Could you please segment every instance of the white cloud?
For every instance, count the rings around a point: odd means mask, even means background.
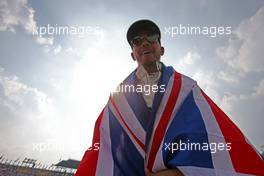
[[[209,86],[215,85],[216,83],[214,77],[214,73],[212,72],[208,73],[204,71],[200,70],[196,72],[193,77],[203,89],[205,89]]]
[[[264,95],[264,80],[262,80],[258,83],[260,84],[255,88],[255,95]]]
[[[60,46],[62,45],[58,45],[56,48],[55,47],[53,51],[55,55],[61,52],[62,47]]]
[[[235,74],[234,73],[230,73],[230,71],[221,71],[217,74],[217,78],[219,78],[219,79],[224,81],[228,83],[238,83],[239,81],[239,77]]]
[[[54,41],[54,38],[52,37],[47,37],[43,38],[45,37],[34,36],[35,41],[40,44],[45,45],[52,45]]]
[[[176,62],[171,65],[175,65],[177,69],[177,71],[178,71],[185,74],[190,75],[192,75],[196,70],[197,72],[197,68],[195,64],[199,64],[196,62],[199,61],[201,57],[198,52],[194,51],[188,51],[184,56],[178,59],[176,60],[178,61],[174,61],[172,62]]]
[[[263,113],[264,106],[263,102],[264,96],[264,80],[261,80],[257,86],[255,87],[251,93],[237,94],[237,95],[229,93],[226,94],[222,99],[220,103],[221,108],[226,112],[229,116],[240,128],[244,133],[250,140],[258,149],[263,144],[263,140],[264,136],[263,129],[264,120],[262,115]]]
[[[32,33],[36,28],[36,22],[34,19],[34,10],[30,7],[28,6],[27,1],[28,0],[2,0],[0,3],[0,12],[1,16],[0,21],[0,31],[10,30],[11,31],[15,31],[15,27],[19,25],[23,26],[26,31],[30,33]]]
[[[34,14],[35,12],[33,8],[28,4],[27,0],[1,0],[0,3],[0,31],[8,31],[15,32],[17,27],[21,26],[27,33],[33,35],[33,34],[37,29],[36,23],[37,23],[34,18]],[[34,40],[38,43],[40,44],[51,45],[53,44],[53,39],[51,38],[46,38],[37,36],[33,36]]]
[[[27,85],[21,82],[17,76],[13,76],[7,75],[2,71],[0,74],[0,118],[1,122],[5,122],[0,124],[0,144],[1,142],[0,153],[1,153],[11,158],[15,158],[21,156],[37,156],[38,157],[42,154],[33,150],[33,142],[44,141],[54,136],[54,124],[59,124],[54,113],[53,108],[53,104],[52,100],[48,95],[41,91],[36,88]]]
[[[242,22],[233,33],[233,36],[229,40],[228,45],[223,47],[218,48],[216,52],[217,52],[218,56],[223,59],[223,61],[231,67],[237,70],[245,72],[256,71],[264,71],[263,49],[264,37],[263,33],[264,29],[264,7],[261,7],[254,16]]]
[[[228,66],[217,74],[217,78],[223,80],[227,83],[237,83],[237,86],[240,86],[240,80],[243,76],[244,80],[251,79],[258,79],[256,78],[249,77],[249,72],[264,72],[263,48],[264,38],[263,32],[264,30],[264,7],[261,7],[252,17],[241,22],[237,28],[233,31],[233,35],[230,37],[227,45],[222,47],[217,48],[216,53],[224,62]],[[263,131],[263,125],[264,121],[262,117],[264,106],[263,107],[264,89],[264,80],[260,80],[258,85],[250,90],[243,88],[245,92],[239,92],[239,88],[233,93],[225,93],[219,101],[219,105],[240,128],[250,140],[258,149],[263,143],[264,134]]]
[[[19,81],[18,77],[14,76],[6,76],[0,75],[1,96],[0,97],[0,106],[3,106],[8,108],[10,112],[10,114],[13,114],[15,118],[16,117],[21,117],[22,113],[28,118],[32,118],[41,117],[46,111],[48,105],[52,102],[50,98],[44,93],[40,91],[35,88],[30,87],[24,84]]]
[[[202,57],[196,52],[189,51],[182,59],[180,59],[178,64],[176,64],[180,67],[185,67],[187,65],[192,65],[196,63],[196,61],[200,59]]]
[[[217,87],[218,85],[216,81],[216,77],[214,73],[215,72],[211,72],[199,70],[192,76],[193,79],[197,81],[198,84],[205,92],[207,94],[218,104],[220,101],[221,100],[218,92],[217,91]]]
[[[14,159],[18,157],[30,157],[35,158],[43,162],[52,163],[56,162],[61,157],[65,158],[81,156],[88,145],[79,146],[83,141],[84,137],[79,140],[80,135],[86,135],[86,131],[87,123],[80,124],[80,116],[75,112],[71,112],[72,106],[67,109],[64,106],[61,113],[56,106],[58,102],[55,102],[45,93],[20,81],[17,76],[5,75],[5,71],[0,74],[0,120],[5,123],[0,123],[0,153],[3,154],[10,159]],[[87,113],[81,115],[87,118]],[[77,131],[82,132],[77,135]],[[69,129],[77,129],[73,131]],[[84,143],[88,142],[86,139]]]
[[[226,93],[226,95],[224,95],[219,106],[221,106],[222,109],[227,113],[231,113],[232,111],[233,105],[238,103],[239,101],[239,96],[234,95],[230,93]]]

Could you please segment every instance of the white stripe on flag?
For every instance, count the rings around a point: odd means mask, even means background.
[[[104,175],[113,176],[113,162],[111,146],[110,134],[109,121],[109,111],[107,106],[106,105],[102,119],[102,121],[100,127],[100,147],[98,159],[97,164],[96,172],[96,176],[102,176]]]
[[[126,126],[121,119],[120,115],[119,115],[111,101],[109,101],[109,107],[113,114],[115,116],[119,123],[125,131],[133,143],[136,148],[144,159],[145,155],[145,152],[143,148],[141,148],[141,147],[138,143],[134,138],[133,136],[127,128]]]
[[[145,137],[146,133],[144,129],[138,120],[136,116],[128,103],[126,98],[123,93],[116,93],[112,95],[114,101],[117,106],[118,109],[125,121],[128,126],[137,137],[144,145],[145,143]]]
[[[223,135],[221,130],[209,105],[202,94],[201,90],[197,85],[193,90],[193,94],[195,102],[199,109],[205,125],[208,136],[208,140],[209,144],[211,144],[216,143],[217,145],[221,144],[222,145],[226,145],[226,142]],[[227,170],[231,172],[236,173],[233,167],[229,152],[225,149],[226,150],[218,150],[215,152],[211,154],[213,163],[215,169],[223,170]],[[231,146],[232,148],[232,143]]]

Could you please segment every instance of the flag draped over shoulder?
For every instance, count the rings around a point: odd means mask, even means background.
[[[89,148],[85,153],[77,171],[75,176],[144,176],[144,167],[153,172],[155,172],[166,169],[178,168],[184,175],[207,176],[212,176],[219,175],[223,176],[246,175],[264,175],[264,162],[259,154],[250,143],[238,128],[229,118],[199,87],[194,80],[177,72],[171,67],[167,67],[163,64],[162,69],[162,76],[158,85],[165,85],[165,92],[158,91],[155,95],[152,109],[148,108],[141,94],[137,92],[116,92],[111,95],[108,102],[96,122],[94,131],[93,146],[100,145],[100,149],[93,147]],[[125,80],[121,85],[135,85],[135,70]]]

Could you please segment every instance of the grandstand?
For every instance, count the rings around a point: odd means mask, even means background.
[[[35,159],[25,158],[22,160],[18,159],[14,161],[10,160],[7,159],[2,156],[0,158],[0,176],[73,176],[76,171],[80,161],[70,159],[66,160],[63,160],[56,164],[46,165],[42,164],[36,160]]]

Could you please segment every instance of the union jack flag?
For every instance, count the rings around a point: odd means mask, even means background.
[[[95,125],[93,141],[93,146],[86,151],[76,173],[76,176],[144,176],[144,170],[145,168],[154,173],[160,170],[178,168],[185,176],[231,176],[264,175],[264,162],[259,154],[239,129],[221,109],[202,91],[194,80],[177,72],[171,67],[167,67],[163,64],[162,69],[162,75],[159,84],[165,85],[166,92],[156,92],[152,109],[147,108],[141,93],[135,92],[119,92],[111,95],[107,104],[99,116]],[[136,78],[134,70],[125,80],[122,84],[134,85]],[[93,147],[98,145],[101,147]]]

